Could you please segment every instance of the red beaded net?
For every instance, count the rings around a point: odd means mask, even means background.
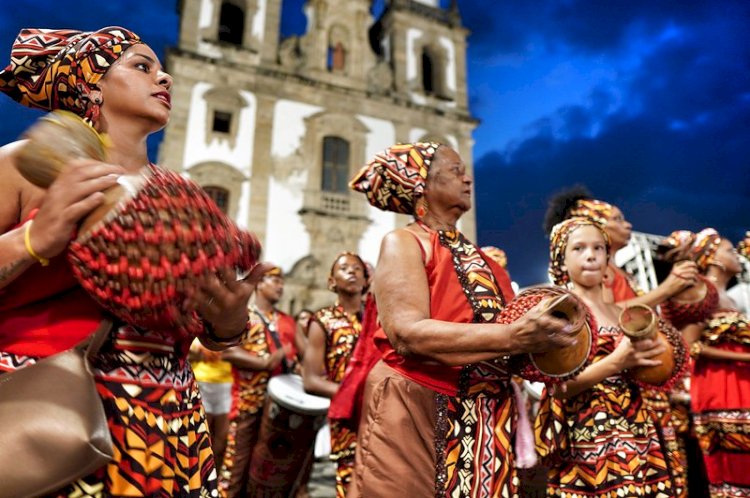
[[[717,289],[713,284],[703,276],[698,276],[706,288],[706,292],[703,298],[695,302],[679,301],[672,299],[666,301],[660,306],[662,317],[668,321],[677,329],[681,329],[691,324],[701,322],[707,319],[715,312],[718,307],[719,298]]]
[[[499,323],[510,324],[521,318],[544,299],[552,299],[567,294],[579,311],[578,317],[572,325],[575,330],[579,330],[578,339],[578,344],[567,348],[559,348],[555,351],[541,354],[547,356],[556,354],[562,357],[573,355],[575,360],[575,368],[561,373],[541,370],[535,362],[534,357],[538,358],[540,354],[518,354],[510,357],[508,364],[512,372],[529,381],[553,384],[565,381],[576,376],[591,363],[596,352],[597,332],[598,328],[594,316],[580,299],[572,293],[560,287],[540,286],[521,291],[502,311],[498,319]]]
[[[134,196],[109,213],[88,232],[80,236],[70,244],[68,256],[75,276],[94,299],[121,319],[136,326],[155,329],[173,328],[193,336],[203,331],[203,323],[195,311],[183,309],[183,303],[196,293],[200,279],[223,269],[246,273],[256,264],[260,251],[260,244],[252,234],[241,230],[224,214],[198,185],[173,172],[150,166],[150,177]]]

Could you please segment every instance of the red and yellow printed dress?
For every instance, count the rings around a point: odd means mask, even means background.
[[[245,496],[252,453],[258,438],[267,392],[268,379],[285,371],[281,364],[273,371],[243,369],[232,365],[233,385],[229,427],[224,459],[219,474],[219,486],[222,496]],[[253,307],[250,311],[250,330],[240,347],[262,358],[267,358],[278,349],[270,327],[274,327],[281,345],[288,345],[287,364],[291,366],[295,358],[294,337],[296,330],[296,323],[292,317],[275,309],[268,317],[259,310]]]
[[[691,386],[691,401],[696,433],[705,460],[711,498],[750,497],[750,362],[715,360],[699,355],[695,360]],[[703,344],[728,351],[750,353],[750,322],[747,316],[735,310],[718,310],[707,322],[700,339]]]
[[[681,468],[683,471],[675,475],[677,488],[680,492],[676,495],[683,498],[687,496],[687,458],[684,438],[688,437],[689,417],[685,405],[671,402],[670,397],[671,393],[656,389],[642,389],[641,394],[644,404],[653,417],[665,445],[671,467],[675,469]],[[637,297],[644,294],[633,277],[614,265],[610,265],[614,274],[612,281],[605,284],[611,291],[615,303],[621,303]],[[672,392],[684,389],[684,382],[678,382]]]
[[[517,414],[509,372],[502,360],[453,367],[417,357],[399,355],[391,345],[381,327],[374,338],[383,356],[368,375],[358,441],[355,474],[349,498],[433,497],[512,498],[518,496],[519,481],[514,464],[513,444]],[[458,232],[437,232],[429,230],[433,257],[424,265],[430,293],[430,315],[432,319],[456,323],[472,323],[493,322],[513,293],[507,273]]]
[[[682,491],[673,479],[683,468],[672,466],[655,423],[643,401],[638,387],[624,376],[618,375],[606,379],[574,397],[564,400],[552,398],[545,390],[535,424],[535,433],[537,450],[549,468],[547,494],[564,498],[604,497],[678,497]],[[615,327],[601,327],[597,341],[597,352],[593,362],[600,361],[614,350],[622,336],[620,329]]]
[[[217,477],[199,391],[186,357],[193,338],[168,331],[144,331],[117,324],[95,359],[94,370],[98,392],[102,398],[114,445],[115,458],[102,469],[52,494],[56,497],[216,497]],[[102,318],[101,310],[76,283],[65,257],[61,255],[51,260],[49,267],[33,266],[0,292],[0,373],[30,365],[39,359],[68,349],[93,333]]]
[[[326,335],[325,358],[326,378],[330,381],[340,384],[343,380],[346,368],[354,350],[361,331],[360,317],[353,315],[349,315],[337,304],[319,310],[315,313],[312,319],[319,323]],[[356,448],[356,433],[349,427],[337,420],[330,420],[331,446],[330,459],[337,463],[336,478],[336,490],[337,498],[342,498],[346,496],[346,492],[351,480]]]

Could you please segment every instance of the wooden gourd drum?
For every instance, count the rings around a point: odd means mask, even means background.
[[[137,173],[119,177],[117,185],[105,191],[105,201],[84,219],[68,248],[67,256],[74,275],[86,291],[101,305],[126,322],[144,328],[171,328],[193,335],[203,331],[202,321],[195,311],[182,309],[184,301],[197,293],[202,279],[223,269],[243,273],[248,273],[256,263],[260,252],[260,244],[251,233],[240,230],[215,204],[200,186],[174,172],[148,164]],[[43,188],[48,188],[70,160],[82,158],[106,161],[107,153],[106,140],[76,115],[62,111],[55,111],[40,119],[25,133],[27,140],[17,155],[17,168],[26,179]]]
[[[569,322],[573,327],[577,340],[575,344],[545,352],[514,355],[509,358],[509,366],[512,372],[527,380],[534,382],[557,383],[572,378],[583,370],[592,361],[596,346],[596,325],[594,319],[583,302],[571,292],[560,287],[541,286],[523,290],[500,313],[498,322],[508,324],[516,321],[541,302],[543,310],[553,316]]]
[[[619,325],[623,332],[633,343],[645,339],[654,339],[666,345],[666,350],[654,359],[661,360],[661,365],[635,368],[630,370],[631,377],[639,383],[647,387],[661,387],[666,388],[678,380],[684,372],[687,362],[687,351],[684,340],[678,331],[670,324],[664,320],[660,319],[651,307],[641,304],[637,304],[626,307],[622,310],[619,317]]]

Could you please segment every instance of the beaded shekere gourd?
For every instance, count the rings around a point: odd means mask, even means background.
[[[203,324],[196,311],[183,309],[183,303],[197,292],[202,279],[221,270],[229,270],[239,275],[249,272],[256,263],[260,253],[260,244],[253,234],[239,229],[216,205],[199,185],[174,172],[149,164],[135,174],[121,176],[117,185],[105,191],[105,202],[84,219],[69,246],[67,256],[75,276],[85,290],[101,305],[126,322],[136,326],[155,329],[173,328],[192,335],[202,332]],[[42,118],[25,133],[27,141],[19,155],[18,170],[30,181],[46,189],[70,159],[80,158],[106,160],[106,139],[101,138],[92,127],[73,114],[56,111]]]

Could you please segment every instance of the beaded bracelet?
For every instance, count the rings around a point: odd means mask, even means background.
[[[24,241],[25,247],[30,256],[31,256],[40,263],[41,266],[45,267],[49,265],[49,259],[43,257],[37,254],[33,249],[31,244],[30,235],[30,230],[34,220],[29,220],[26,224],[24,232]]]
[[[201,342],[210,349],[223,349],[234,346],[239,345],[248,331],[250,326],[250,320],[248,315],[248,318],[245,327],[236,335],[226,338],[217,336],[213,328],[209,323],[204,321],[204,332],[201,336]]]

